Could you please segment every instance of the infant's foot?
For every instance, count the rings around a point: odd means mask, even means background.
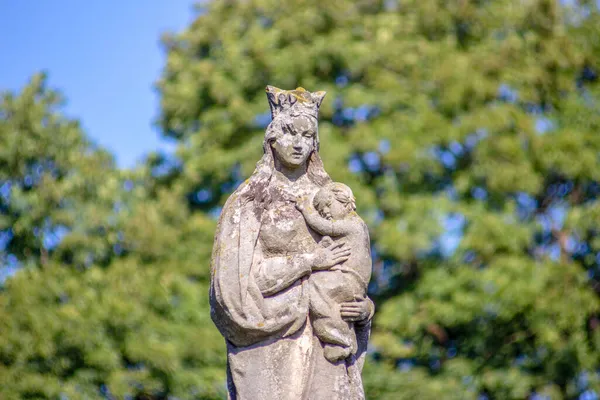
[[[324,347],[324,355],[327,360],[333,363],[336,363],[343,360],[347,358],[351,355],[351,347],[342,347],[342,346],[326,344]]]

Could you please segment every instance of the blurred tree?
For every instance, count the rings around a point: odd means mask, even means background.
[[[78,121],[66,118],[58,111],[63,103],[61,93],[46,88],[46,78],[44,74],[37,74],[18,95],[0,93],[0,259],[3,265],[15,267],[19,265],[45,265],[53,257],[71,265],[84,266],[96,262],[108,262],[112,251],[111,238],[107,233],[110,229],[110,216],[112,212],[111,191],[116,182],[109,173],[115,169],[112,157],[105,151],[91,144],[82,134]]]
[[[321,111],[322,157],[333,178],[353,186],[360,211],[372,229],[376,275],[370,291],[380,303],[372,341],[376,364],[369,365],[365,375],[370,398],[462,398],[501,399],[594,397],[599,388],[599,282],[600,245],[598,228],[600,206],[599,125],[600,14],[596,2],[547,0],[515,1],[366,0],[328,2],[254,0],[203,3],[198,17],[184,33],[164,38],[169,60],[158,86],[163,98],[160,124],[166,137],[179,141],[178,163],[161,163],[165,187],[176,184],[186,193],[191,209],[214,214],[239,181],[249,175],[260,154],[263,131],[269,120],[263,91],[266,83],[285,88],[301,87],[329,92]]]
[[[186,398],[216,399],[224,396],[225,365],[221,338],[212,324],[208,311],[208,267],[215,222],[204,214],[190,215],[182,193],[157,187],[150,168],[141,167],[132,171],[117,171],[108,153],[91,145],[82,132],[77,121],[66,118],[60,109],[60,94],[46,87],[46,77],[37,74],[19,94],[4,93],[0,109],[0,217],[3,240],[0,244],[2,282],[18,268],[19,272],[0,285],[0,399],[165,398],[170,395]]]
[[[161,230],[146,223],[143,227],[151,228],[154,238],[145,244],[157,245],[162,249],[152,262],[142,262],[143,257],[131,255],[115,261],[105,268],[95,265],[84,271],[69,269],[51,261],[46,268],[21,271],[7,281],[0,299],[0,399],[163,399],[170,398],[193,399],[221,399],[225,397],[225,363],[221,337],[213,326],[208,311],[208,270],[197,260],[206,260],[210,255],[214,222],[198,215],[190,218],[189,222],[178,220],[178,232],[171,238],[182,242],[173,247],[165,247],[169,240],[161,244]],[[151,213],[158,203],[145,209]],[[167,234],[173,233],[167,225]],[[139,216],[137,222],[145,222]]]

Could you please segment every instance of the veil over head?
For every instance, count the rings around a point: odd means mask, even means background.
[[[317,123],[319,108],[326,92],[309,92],[300,87],[289,91],[267,86],[266,90],[271,112],[272,120],[266,130],[263,145],[264,153],[251,177],[241,184],[225,203],[217,225],[211,265],[211,286],[210,290],[211,316],[215,324],[226,339],[238,346],[246,346],[274,336],[283,337],[293,333],[304,324],[306,316],[296,309],[293,304],[282,304],[275,309],[271,307],[265,307],[263,295],[254,281],[251,270],[255,245],[258,237],[262,212],[270,202],[268,188],[275,170],[274,154],[270,144],[283,134],[283,125],[292,123],[295,118],[306,117],[313,119]],[[322,187],[332,181],[324,169],[319,153],[318,129],[314,138],[314,148],[307,161],[307,176],[316,185]]]

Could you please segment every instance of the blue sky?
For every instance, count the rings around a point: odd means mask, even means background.
[[[123,1],[105,0],[93,1],[71,0],[0,0],[0,90],[19,90],[36,71],[44,70],[48,72],[50,86],[61,90],[68,100],[66,111],[69,116],[80,119],[88,136],[98,144],[110,150],[116,157],[118,164],[123,167],[131,167],[148,152],[160,148],[168,148],[169,144],[160,139],[158,131],[151,125],[158,111],[158,97],[152,86],[159,76],[164,63],[164,54],[159,44],[160,35],[166,31],[177,32],[185,28],[193,19],[192,0],[129,0]]]

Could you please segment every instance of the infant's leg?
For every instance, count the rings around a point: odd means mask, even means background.
[[[331,295],[336,293],[340,284],[343,284],[344,280],[340,278],[341,272],[331,271],[324,271],[319,273],[313,273],[308,281],[310,305],[310,315],[313,328],[316,335],[323,343],[325,356],[328,360],[333,362],[344,359],[354,352],[355,352],[357,347],[355,334],[352,325],[342,320],[340,313],[340,307],[336,300]]]

